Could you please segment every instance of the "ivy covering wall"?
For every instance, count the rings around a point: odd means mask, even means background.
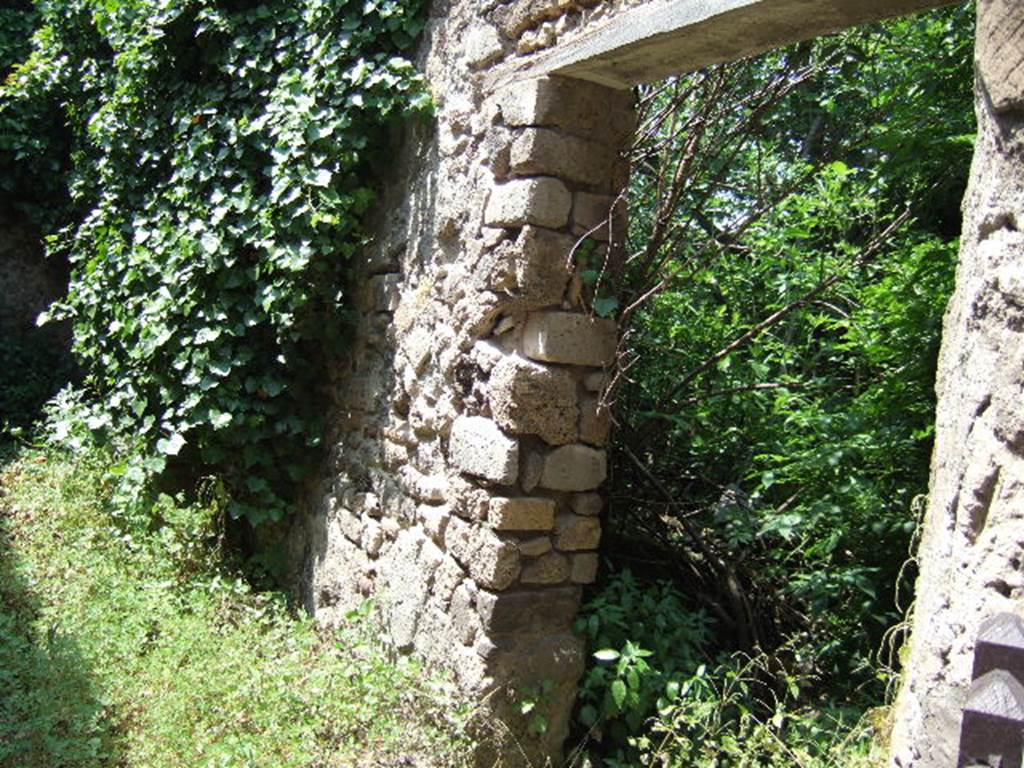
[[[345,341],[346,284],[352,259],[367,237],[360,221],[374,199],[374,181],[386,169],[389,128],[396,119],[430,109],[423,81],[405,55],[423,27],[421,0],[268,0],[43,0],[15,11],[20,25],[5,27],[0,54],[20,59],[29,23],[36,27],[29,55],[10,70],[0,93],[0,194],[26,209],[51,231],[50,251],[67,255],[73,267],[68,298],[52,314],[74,321],[76,353],[87,370],[87,427],[135,445],[134,459],[119,469],[129,496],[169,470],[214,474],[224,482],[234,515],[255,523],[284,516],[293,502],[298,484],[315,463],[323,426],[326,363]]]

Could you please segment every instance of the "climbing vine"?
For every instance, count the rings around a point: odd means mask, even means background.
[[[23,159],[3,162],[65,163],[68,196],[63,227],[51,240],[51,249],[68,254],[73,270],[69,296],[52,314],[74,320],[76,353],[87,368],[92,396],[88,424],[94,432],[131,437],[140,451],[122,470],[127,484],[142,488],[154,477],[197,467],[222,479],[232,498],[232,512],[255,523],[283,516],[313,462],[321,437],[326,361],[343,344],[346,278],[352,258],[366,241],[360,219],[374,199],[373,180],[385,167],[389,126],[394,119],[430,108],[422,79],[402,52],[408,50],[423,27],[420,0],[41,0],[32,52],[8,77],[0,95],[0,120],[6,115],[41,115],[59,105],[66,131],[66,147],[31,146],[31,137],[20,136]]]

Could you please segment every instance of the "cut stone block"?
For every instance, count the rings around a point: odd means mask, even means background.
[[[523,584],[536,585],[547,585],[563,583],[569,576],[570,572],[569,560],[566,556],[555,552],[550,552],[542,557],[524,564],[519,581]]]
[[[614,361],[617,345],[617,325],[613,320],[604,318],[593,318],[580,314],[561,312],[537,312],[528,317],[523,334],[523,351],[526,356],[539,361],[597,367],[610,365]]]
[[[595,398],[586,398],[580,404],[580,418],[579,435],[582,442],[601,447],[607,443],[611,426],[611,414],[609,408],[603,405]]]
[[[512,127],[540,126],[558,128],[566,132],[603,143],[616,148],[624,148],[634,129],[635,114],[632,108],[633,97],[629,91],[615,90],[581,80],[565,80],[557,78],[541,78],[530,80],[521,80],[506,87],[496,96],[506,125]]]
[[[527,449],[526,454],[522,463],[522,470],[520,478],[520,484],[522,488],[526,493],[530,493],[539,485],[544,466],[544,454],[534,449]]]
[[[602,242],[607,242],[614,238],[618,241],[625,233],[626,224],[623,203],[616,204],[617,197],[583,192],[577,192],[574,196],[573,208],[571,217],[573,234],[577,236],[586,236]],[[611,211],[614,204],[615,212]]]
[[[519,498],[492,498],[489,504],[488,521],[494,529],[502,531],[548,531],[554,528],[555,503],[552,499],[521,497]]]
[[[499,593],[482,590],[477,594],[477,605],[484,631],[489,635],[520,633],[553,632],[570,628],[578,610],[581,594],[580,587],[561,587],[540,591],[514,591]]]
[[[526,557],[537,557],[545,554],[551,550],[553,546],[548,536],[541,536],[519,542],[520,554]]]
[[[555,547],[560,550],[567,551],[596,550],[600,541],[601,531],[599,518],[593,517],[584,517],[573,515],[560,515],[557,521]]]
[[[567,224],[572,203],[571,195],[563,182],[554,178],[542,177],[526,179],[516,179],[495,187],[492,191],[485,210],[484,224],[491,227],[519,227],[530,225],[558,229]]]
[[[514,176],[551,176],[586,185],[610,185],[613,167],[617,158],[615,150],[556,130],[541,128],[528,128],[522,130],[514,141],[511,149],[510,170]]]
[[[571,582],[578,584],[589,584],[595,582],[599,563],[599,559],[597,553],[572,554],[571,563]]]
[[[547,367],[514,355],[505,358],[495,366],[490,380],[489,401],[493,417],[500,426],[514,434],[536,434],[551,445],[563,445],[576,440],[578,411],[576,403],[576,382],[567,371]]]
[[[600,514],[604,504],[602,496],[596,493],[584,493],[573,495],[571,504],[573,510],[577,515],[588,516],[596,516]]]
[[[571,276],[570,257],[576,240],[571,236],[536,227],[524,227],[513,248],[513,263],[516,286],[516,297],[525,308],[536,308],[560,304]]]
[[[494,421],[481,417],[458,417],[452,428],[448,454],[453,465],[463,473],[482,478],[504,485],[514,484],[518,476],[518,441],[506,436]]]
[[[496,29],[488,24],[480,23],[471,28],[464,40],[464,48],[467,62],[474,68],[478,68],[486,66],[501,56],[503,52],[503,46],[499,35]]]
[[[583,382],[586,389],[590,392],[598,393],[604,390],[610,379],[609,374],[603,371],[597,371],[586,375]]]
[[[454,516],[449,522],[445,534],[445,548],[458,562],[464,566],[479,585],[494,590],[502,590],[507,588],[518,578],[520,571],[520,558],[517,543],[500,537],[491,530],[474,525]]]
[[[603,483],[607,475],[607,461],[605,452],[581,445],[570,445],[556,449],[546,456],[539,484],[545,488],[561,491],[585,491],[595,489]]]

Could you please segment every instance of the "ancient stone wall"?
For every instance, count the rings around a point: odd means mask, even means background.
[[[496,745],[506,766],[557,753],[566,733],[571,703],[583,664],[581,642],[570,633],[584,586],[596,578],[602,501],[596,492],[607,475],[608,413],[598,405],[616,352],[616,324],[589,311],[590,289],[580,277],[584,266],[613,269],[625,223],[609,214],[629,172],[621,153],[633,130],[632,93],[555,79],[527,80],[491,93],[482,84],[488,67],[551,43],[602,10],[596,2],[437,3],[426,37],[422,63],[438,105],[434,124],[413,127],[402,142],[379,213],[375,239],[356,282],[358,315],[350,357],[337,367],[330,463],[321,484],[310,490],[310,509],[289,537],[293,561],[300,564],[305,602],[318,618],[330,624],[366,598],[374,598],[394,644],[454,671],[463,690],[486,705],[485,721],[497,729],[482,739]],[[539,711],[549,722],[543,735],[534,735],[513,715],[515,699],[546,689]]]
[[[585,586],[596,575],[609,416],[599,405],[617,349],[615,324],[592,313],[585,268],[616,272],[625,224],[616,198],[629,174],[623,155],[634,121],[631,91],[537,72],[571,70],[583,78],[622,86],[870,20],[942,4],[948,0],[833,0],[825,5],[796,0],[611,0],[436,0],[420,57],[438,107],[432,123],[412,127],[398,145],[378,213],[375,239],[359,269],[350,355],[335,370],[330,459],[288,541],[308,608],[328,625],[367,598],[373,598],[394,645],[449,669],[496,730],[481,737],[501,758],[480,754],[488,765],[538,764],[560,751],[583,658],[581,644],[570,631]],[[1016,0],[981,0],[984,37],[981,52],[982,132],[957,295],[947,320],[933,489],[916,622],[930,629],[917,635],[894,743],[900,766],[946,766],[970,664],[965,662],[977,623],[992,611],[1015,609],[1024,589],[1020,560],[1021,396],[1021,221],[1024,192],[1020,89],[1022,12]],[[516,698],[533,697],[546,682],[539,709],[549,726],[538,736],[516,714]]]
[[[982,621],[1002,611],[1024,615],[1024,231],[1024,5],[1014,0],[980,0],[977,57],[979,138],[965,210],[962,251],[955,294],[946,315],[937,389],[939,401],[929,503],[919,558],[921,566],[905,682],[897,704],[893,748],[894,764],[906,768],[945,768],[956,764],[961,715],[971,677],[975,638]]]

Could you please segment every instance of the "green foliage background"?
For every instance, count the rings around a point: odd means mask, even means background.
[[[21,16],[21,26],[37,23],[31,54],[9,74],[0,94],[0,175],[12,189],[3,189],[53,230],[50,250],[67,255],[72,265],[70,293],[53,314],[74,321],[76,353],[87,370],[94,408],[88,423],[94,430],[129,437],[139,450],[121,470],[128,488],[140,489],[171,465],[219,475],[232,493],[231,513],[256,523],[285,515],[321,441],[325,360],[344,343],[345,280],[350,259],[365,241],[360,219],[374,198],[373,183],[384,162],[389,126],[396,118],[429,109],[421,79],[401,52],[409,49],[422,27],[420,0],[320,0],[253,2],[234,0],[47,0]],[[13,34],[1,48],[16,57],[22,47]],[[39,176],[44,178],[42,199],[32,191]]]
[[[464,734],[467,709],[446,681],[436,678],[410,658],[396,658],[379,642],[368,605],[329,633],[321,632],[310,618],[293,617],[283,594],[253,591],[238,561],[224,548],[224,510],[220,499],[207,493],[202,504],[184,504],[163,495],[134,520],[111,517],[110,453],[87,447],[73,452],[34,448],[0,462],[0,765],[11,768],[130,768],[315,768],[344,765],[404,765],[420,759],[433,766],[464,766],[469,749]]]
[[[840,750],[841,734],[866,708],[883,703],[901,636],[892,632],[913,597],[912,539],[928,479],[935,405],[933,388],[943,313],[953,285],[963,196],[973,147],[973,4],[966,4],[803,44],[656,85],[640,93],[650,120],[636,149],[630,200],[630,259],[618,306],[628,307],[667,275],[664,287],[629,316],[629,365],[615,398],[617,425],[608,543],[609,576],[584,611],[578,628],[595,652],[584,680],[577,716],[581,732],[606,765],[851,765],[867,752],[871,726]],[[673,168],[699,131],[704,131],[668,226],[672,233],[649,258],[644,255],[658,226],[659,169]],[[793,84],[807,66],[815,72],[763,109],[753,97],[776,77]],[[708,366],[701,365],[775,313],[788,311],[784,318]],[[909,208],[910,218],[877,248],[873,244]],[[818,283],[839,275],[827,291],[803,301]]]

